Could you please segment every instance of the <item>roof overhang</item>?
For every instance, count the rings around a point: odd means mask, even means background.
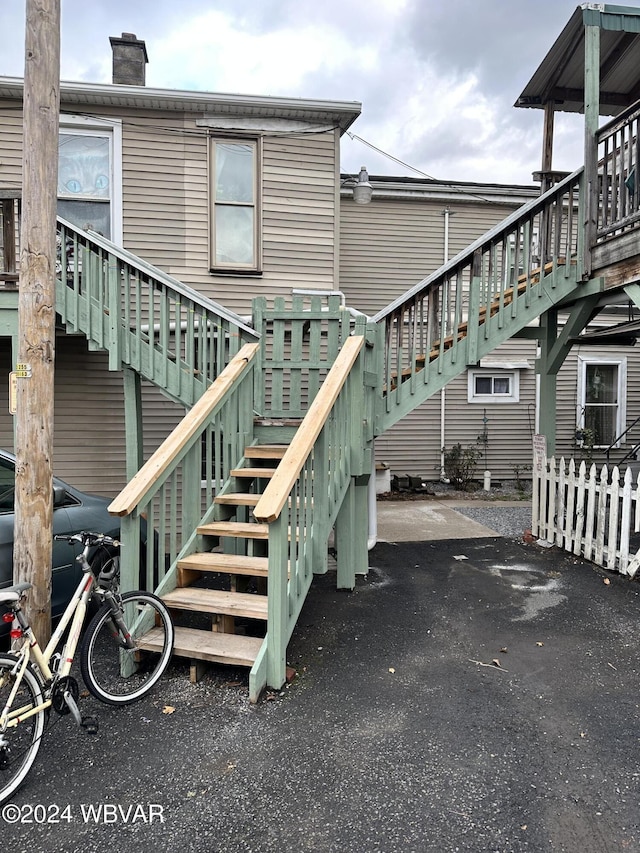
[[[202,115],[220,115],[262,118],[275,118],[300,121],[316,125],[330,124],[344,133],[361,114],[361,102],[327,101],[323,100],[186,91],[114,84],[95,84],[61,81],[60,86],[61,111],[77,111],[88,106],[191,113]],[[23,78],[0,77],[0,99],[23,100]]]
[[[585,3],[577,8],[516,102],[515,107],[544,108],[547,103],[553,103],[555,110],[567,112],[584,112],[585,26],[600,26],[600,115],[616,115],[640,98],[640,8],[605,4]]]
[[[511,185],[439,180],[408,177],[370,176],[369,179],[376,199],[411,201],[436,201],[444,203],[481,203],[519,206],[540,195],[540,185]],[[341,176],[341,196],[347,198],[353,194],[353,187],[345,184],[345,180],[355,177],[344,172]]]

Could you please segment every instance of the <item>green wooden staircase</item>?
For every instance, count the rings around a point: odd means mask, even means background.
[[[338,587],[353,588],[357,574],[367,571],[368,491],[374,438],[499,344],[522,331],[545,311],[579,298],[583,282],[581,170],[517,212],[372,319],[346,311],[337,295],[255,301],[253,330],[235,316],[105,240],[59,221],[60,265],[56,307],[67,330],[86,334],[91,346],[107,350],[111,369],[133,369],[189,409],[184,419],[111,504],[111,511],[122,518],[122,586],[138,586],[141,521],[155,531],[146,546],[145,584],[166,598],[177,622],[176,653],[188,659],[195,679],[206,661],[250,667],[250,698],[255,702],[266,685],[279,688],[286,678],[286,648],[315,572],[327,571],[329,536],[335,535]]]

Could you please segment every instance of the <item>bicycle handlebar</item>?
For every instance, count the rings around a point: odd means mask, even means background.
[[[78,533],[70,535],[55,535],[53,539],[57,540],[66,541],[71,544],[76,542],[82,544],[83,548],[102,545],[109,545],[115,547],[120,547],[120,542],[106,534],[84,531]]]

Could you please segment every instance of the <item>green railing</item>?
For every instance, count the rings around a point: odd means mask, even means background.
[[[258,344],[245,344],[182,421],[109,506],[109,512],[121,518],[121,582],[124,589],[141,588],[165,592],[175,587],[175,566],[179,557],[196,551],[196,528],[201,521],[211,521],[214,509],[213,499],[228,479],[230,471],[242,457],[246,445],[251,443],[253,435],[253,384]],[[139,566],[138,556],[142,552],[146,558]],[[144,530],[149,531],[145,544]]]
[[[254,510],[256,520],[269,523],[269,556],[268,623],[266,639],[250,675],[250,695],[255,699],[266,684],[278,687],[285,682],[286,647],[309,589],[313,574],[326,569],[328,537],[333,525],[340,522],[340,514],[352,512],[354,491],[360,489],[366,505],[366,487],[359,486],[356,478],[371,473],[372,416],[367,414],[365,383],[372,351],[365,344],[366,334],[356,334],[346,340],[272,479]],[[338,546],[338,586],[354,587],[356,566],[353,552],[342,553]],[[366,563],[367,531],[366,513],[349,529],[350,540]],[[353,514],[343,521],[354,521]]]
[[[58,218],[58,279],[56,293],[56,308],[68,330],[85,334],[93,347],[108,350],[110,369],[118,370],[126,365],[162,388],[169,397],[186,406],[193,405],[244,343],[257,340],[258,335],[237,316],[166,274],[93,232],[85,232]]]
[[[519,209],[453,259],[376,315],[372,320],[384,325],[383,394],[377,417],[376,434],[380,434],[442,387],[469,364],[474,364],[484,355],[571,292],[582,279],[583,253],[582,167],[538,198]]]
[[[271,307],[262,296],[253,301],[253,317],[256,330],[260,333],[262,342],[256,388],[256,409],[265,416],[276,418],[302,418],[318,391],[344,341],[350,335],[352,318],[338,294],[304,296],[295,294],[290,301],[281,296],[275,298]]]
[[[636,102],[614,119],[599,129],[597,134],[598,154],[598,169],[597,198],[594,202],[597,212],[597,226],[596,235],[599,240],[617,235],[638,227],[640,220],[640,177],[637,172],[640,161],[640,102]]]

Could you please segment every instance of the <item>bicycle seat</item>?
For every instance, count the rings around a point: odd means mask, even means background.
[[[7,587],[4,589],[0,590],[0,603],[10,603],[19,601],[23,592],[33,587],[32,584],[27,582],[23,582]]]

